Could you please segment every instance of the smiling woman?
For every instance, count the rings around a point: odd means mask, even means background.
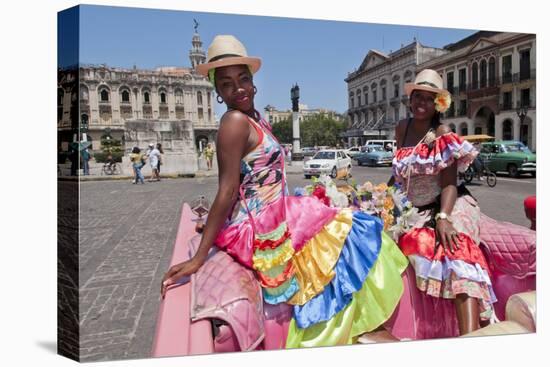
[[[208,62],[197,66],[197,72],[209,77],[216,89],[218,101],[226,104],[227,112],[222,116],[216,145],[219,171],[219,187],[204,228],[198,251],[190,260],[172,266],[164,277],[161,289],[162,295],[182,277],[199,271],[206,261],[209,250],[214,245],[231,255],[237,262],[254,271],[262,288],[264,307],[271,305],[285,306],[292,310],[292,318],[285,347],[293,348],[353,343],[359,335],[377,328],[388,319],[394,310],[403,291],[401,274],[408,263],[390,237],[383,232],[383,226],[380,220],[364,213],[330,207],[313,197],[288,197],[284,161],[284,149],[271,132],[271,127],[253,106],[257,91],[252,77],[261,65],[260,59],[248,56],[244,47],[234,36],[216,36],[208,50]],[[339,151],[330,151],[325,154],[338,164],[349,159]],[[329,160],[329,169],[337,170],[338,166]],[[231,209],[239,204],[238,212]],[[235,319],[226,314],[228,320]]]

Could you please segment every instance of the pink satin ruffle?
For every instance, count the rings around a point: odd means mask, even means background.
[[[314,236],[337,215],[339,209],[326,206],[317,199],[313,197],[304,196],[300,197],[292,196],[285,196],[286,204],[286,220],[291,236],[292,245],[296,252],[300,251],[308,240]],[[215,241],[215,245],[228,253],[245,266],[252,268],[252,258],[254,251],[254,235],[250,219],[247,218],[241,222],[228,224],[220,231]],[[254,218],[255,229],[260,233],[267,233],[276,229],[285,218],[285,212],[281,199],[265,207]]]

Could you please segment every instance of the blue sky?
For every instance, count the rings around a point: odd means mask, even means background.
[[[105,64],[110,66],[123,67],[154,68],[160,66],[190,66],[188,57],[193,33],[193,17],[200,23],[199,30],[205,51],[216,34],[233,34],[245,44],[249,55],[262,57],[263,66],[254,78],[259,91],[254,102],[260,113],[268,103],[282,110],[290,108],[290,88],[295,83],[299,83],[301,94],[300,102],[306,104],[311,108],[321,107],[343,112],[347,109],[347,88],[344,79],[348,73],[359,67],[364,57],[371,48],[387,53],[411,42],[415,36],[423,45],[439,47],[455,42],[477,31],[470,30],[388,25],[368,23],[297,19],[149,9],[97,6],[80,6],[80,63]],[[223,107],[219,105],[215,109],[218,115],[223,114]]]

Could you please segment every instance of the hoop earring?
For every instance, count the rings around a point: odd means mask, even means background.
[[[254,95],[258,94],[257,93],[257,88],[258,87],[254,86]]]
[[[219,104],[222,104],[224,102],[220,95],[217,95],[216,99]]]

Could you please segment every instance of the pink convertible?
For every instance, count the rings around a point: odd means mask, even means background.
[[[152,353],[154,357],[272,349],[284,349],[288,326],[292,310],[288,305],[272,306],[264,303],[259,285],[251,271],[240,265],[224,252],[212,249],[206,262],[196,274],[169,289],[165,298],[161,301]],[[536,236],[533,230],[510,223],[498,222],[482,214],[481,229],[482,249],[490,268],[492,285],[498,301],[495,305],[496,316],[501,320],[512,318],[526,320],[527,328],[511,321],[496,323],[472,333],[477,335],[520,332],[533,332],[535,328],[534,293],[536,280]],[[361,343],[394,340],[412,340],[458,336],[458,325],[452,301],[425,296],[416,289],[414,271],[410,265],[403,275],[404,293],[396,310],[391,318],[384,326],[386,331],[373,333],[360,338]],[[195,231],[195,217],[188,204],[184,204],[174,250],[170,265],[186,260],[196,251],[200,238]]]

